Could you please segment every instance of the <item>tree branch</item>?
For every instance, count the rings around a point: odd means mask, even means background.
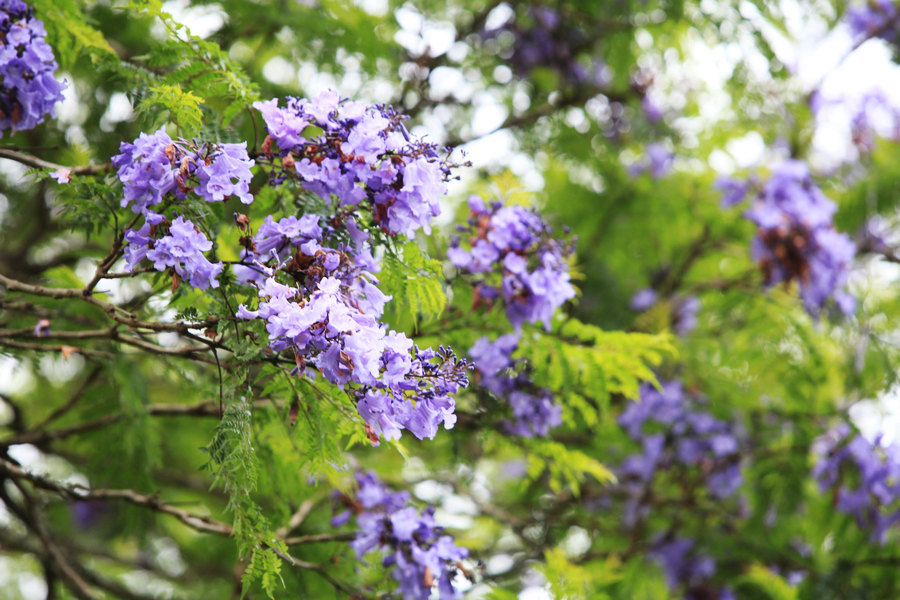
[[[184,524],[200,532],[229,536],[233,533],[231,526],[208,517],[194,514],[161,501],[157,496],[140,494],[130,489],[91,489],[78,484],[66,485],[45,477],[28,472],[5,458],[0,458],[0,473],[15,479],[28,481],[37,488],[55,493],[67,499],[80,501],[89,500],[120,500],[172,516]]]
[[[6,148],[0,148],[0,158],[4,158],[12,160],[33,168],[39,168],[57,170],[69,170],[72,175],[91,175],[101,173],[111,169],[113,164],[107,163],[96,165],[86,165],[70,167],[57,164],[19,151]]]

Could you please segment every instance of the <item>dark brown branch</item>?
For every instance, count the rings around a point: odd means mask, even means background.
[[[284,543],[289,546],[300,545],[314,543],[344,541],[350,541],[354,539],[356,534],[352,532],[342,532],[338,533],[333,533],[311,534],[307,535],[284,538]]]
[[[19,342],[8,338],[0,338],[0,345],[25,350],[59,352],[65,354],[77,353],[86,356],[92,356],[106,358],[114,358],[115,354],[80,347],[64,345]]]
[[[79,600],[94,600],[98,598],[79,574],[69,562],[67,556],[57,545],[38,511],[38,504],[27,489],[23,486],[21,481],[13,479],[13,483],[21,494],[24,500],[21,506],[12,499],[4,486],[0,486],[0,498],[5,506],[22,521],[24,525],[36,535],[44,549],[42,553],[46,559],[46,563],[51,570],[61,578],[66,585]],[[2,466],[8,464],[15,468],[19,467],[4,459],[0,459],[4,463],[0,467],[0,473],[4,472]]]
[[[66,403],[65,403],[53,411],[45,418],[36,425],[30,428],[29,431],[41,431],[51,422],[58,418],[70,410],[83,396],[86,391],[94,381],[96,381],[101,371],[100,367],[95,367],[85,378]]]
[[[623,102],[627,101],[628,96],[601,89],[589,89],[564,98],[556,103],[546,103],[534,109],[519,115],[511,115],[498,127],[488,132],[467,138],[454,138],[448,141],[446,145],[454,148],[483,138],[506,129],[517,128],[532,124],[542,117],[547,116],[568,107],[583,104],[592,98],[598,96],[605,96],[612,102]]]
[[[232,535],[232,528],[228,525],[205,516],[194,514],[161,501],[157,496],[140,494],[130,489],[92,489],[79,485],[66,485],[36,474],[30,473],[8,460],[0,457],[0,473],[14,479],[27,481],[37,488],[55,493],[67,499],[79,501],[90,500],[120,500],[174,517],[184,524],[200,532],[228,536]]]
[[[30,431],[12,436],[0,441],[0,448],[4,448],[18,444],[31,444],[40,446],[49,442],[59,440],[105,427],[126,418],[126,414],[120,413],[105,415],[105,416],[68,427],[52,430]],[[175,404],[156,404],[147,406],[147,414],[151,416],[182,416],[219,418],[218,402],[203,402],[191,405]],[[267,404],[269,401],[261,400],[254,403],[255,406]]]
[[[352,598],[373,598],[369,595],[332,577],[328,572],[326,567],[322,565],[301,560],[283,552],[277,548],[269,546],[279,557],[293,567],[313,571],[317,573],[327,581],[337,590],[349,595]]]
[[[99,165],[86,165],[70,167],[61,165],[18,151],[7,148],[0,148],[0,158],[4,158],[12,160],[33,168],[40,168],[56,170],[64,169],[69,170],[72,175],[91,175],[104,172],[112,168],[112,163],[106,163]]]
[[[78,299],[101,309],[112,319],[121,324],[138,329],[146,329],[159,332],[164,331],[185,333],[192,329],[205,329],[218,322],[218,319],[210,319],[206,321],[195,323],[168,323],[140,320],[135,315],[116,305],[99,299],[91,295],[91,291],[86,289],[56,288],[50,288],[24,283],[10,278],[0,274],[0,284],[6,287],[8,291],[21,292],[28,294],[58,299]]]

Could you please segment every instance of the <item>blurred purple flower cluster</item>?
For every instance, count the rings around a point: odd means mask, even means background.
[[[690,295],[689,296],[677,297],[671,300],[671,324],[674,331],[679,335],[686,335],[695,329],[697,324],[697,317],[700,307],[700,301],[696,296]],[[629,305],[631,309],[643,313],[659,303],[658,293],[652,288],[643,288],[634,294]]]
[[[527,12],[523,12],[499,27],[485,32],[486,39],[512,34],[513,42],[507,54],[503,55],[515,73],[522,78],[528,76],[537,68],[546,68],[558,74],[564,85],[605,85],[609,79],[605,62],[595,57],[587,63],[579,60],[579,55],[589,48],[591,39],[587,33],[575,25],[576,21],[552,6],[538,4],[529,6]]]
[[[872,542],[882,544],[886,542],[888,529],[900,520],[900,506],[897,502],[900,497],[900,447],[896,444],[882,445],[880,436],[871,442],[858,433],[853,435],[849,426],[843,424],[819,438],[814,446],[819,458],[812,472],[823,492],[832,491],[837,510],[853,516],[861,529],[869,531]]]
[[[888,41],[893,41],[897,36],[898,30],[900,30],[900,10],[895,0],[867,0],[860,5],[849,8],[845,14],[845,18],[854,36],[859,39],[865,39],[873,37],[878,37]]]
[[[759,263],[767,286],[782,283],[787,286],[795,279],[798,283],[801,297],[808,312],[816,316],[829,299],[833,299],[838,308],[847,315],[855,311],[855,300],[845,289],[856,250],[850,237],[835,230],[831,222],[837,207],[813,181],[805,162],[790,159],[776,167],[761,187],[752,205],[744,215],[758,226],[758,232],[752,243],[752,257]],[[732,180],[720,182],[719,187],[723,189],[729,204],[737,203],[743,198],[740,184]]]
[[[495,341],[491,342],[487,336],[480,338],[468,352],[477,370],[479,384],[498,397],[507,401],[511,406],[513,413],[513,421],[505,424],[510,433],[526,437],[546,436],[551,428],[562,424],[561,407],[556,403],[551,391],[535,386],[526,373],[521,370],[512,356],[519,343],[520,333],[513,333],[498,337]]]
[[[263,115],[269,133],[263,148],[269,158],[280,157],[282,170],[272,169],[269,177],[274,184],[281,183],[287,177],[297,177],[305,188],[330,201],[333,195],[342,207],[366,204],[371,211],[374,222],[390,235],[403,234],[412,237],[419,228],[429,234],[431,220],[440,213],[439,198],[446,193],[446,181],[450,176],[451,165],[442,158],[437,146],[413,137],[402,124],[404,117],[390,107],[375,106],[340,98],[336,92],[328,91],[310,100],[288,97],[284,107],[279,107],[277,98],[253,104]]]
[[[719,587],[710,581],[716,570],[715,561],[712,557],[698,554],[694,540],[685,538],[676,538],[661,542],[650,552],[650,556],[657,560],[662,568],[670,589],[684,588],[683,600],[735,600],[736,596],[730,587]]]
[[[428,600],[436,587],[442,600],[462,597],[453,581],[461,571],[458,563],[468,556],[468,550],[456,546],[452,537],[444,533],[443,529],[435,524],[432,506],[421,512],[409,505],[409,493],[405,491],[393,492],[379,480],[373,472],[356,474],[358,489],[355,499],[343,495],[342,501],[348,508],[334,518],[331,524],[338,526],[348,521],[355,513],[358,531],[351,545],[359,559],[376,549],[386,554],[382,562],[383,567],[393,570],[393,577],[398,583],[397,593],[407,600]]]
[[[717,419],[707,412],[693,408],[679,381],[662,383],[660,391],[648,384],[641,386],[640,400],[629,404],[618,421],[630,437],[642,445],[642,453],[627,457],[619,469],[619,478],[630,497],[626,510],[626,523],[633,526],[651,509],[643,503],[647,490],[656,474],[678,465],[698,469],[710,493],[717,498],[726,498],[735,494],[742,482],[739,460],[739,445],[733,424]]]
[[[492,301],[502,296],[509,321],[518,330],[524,322],[533,323],[542,322],[548,331],[554,312],[575,295],[575,288],[571,285],[567,258],[575,250],[571,241],[563,242],[553,238],[551,229],[537,213],[520,206],[505,206],[500,202],[494,202],[488,208],[479,196],[470,196],[469,205],[471,213],[467,225],[459,227],[459,231],[467,235],[468,250],[463,247],[459,238],[453,239],[447,256],[462,272],[476,276],[477,298]]]
[[[674,155],[662,143],[656,142],[646,145],[645,155],[642,159],[632,165],[629,169],[629,174],[636,177],[648,171],[655,180],[664,177],[669,174],[672,169],[674,161]]]
[[[278,222],[267,219],[254,241],[257,251],[263,244],[270,253],[277,253],[284,247],[298,247],[295,252],[277,268],[292,279],[290,286],[278,281],[274,269],[257,260],[254,266],[265,278],[257,284],[260,301],[256,311],[239,306],[237,317],[244,319],[265,319],[271,349],[278,351],[292,349],[301,373],[311,364],[329,381],[341,387],[353,383],[359,413],[365,421],[373,444],[380,438],[397,439],[406,428],[419,438],[433,438],[441,424],[450,429],[455,423],[455,400],[450,396],[468,384],[466,360],[458,360],[449,348],[421,350],[402,333],[390,331],[379,321],[389,297],[377,288],[378,279],[350,252],[320,246],[321,230],[313,217],[305,216],[300,219],[289,217]]]
[[[62,92],[65,85],[54,78],[54,73],[58,67],[52,48],[45,42],[46,32],[42,21],[34,17],[34,10],[21,0],[0,0],[0,138],[8,128],[14,131],[32,129],[48,115],[55,117],[54,104],[63,99]]]
[[[855,107],[852,107],[851,129],[852,141],[860,152],[870,152],[874,149],[877,137],[882,137],[896,141],[900,139],[900,110],[887,96],[884,92],[876,91],[864,95],[859,99]]]

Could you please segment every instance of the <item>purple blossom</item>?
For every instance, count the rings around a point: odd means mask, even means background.
[[[497,201],[488,208],[480,198],[472,196],[469,200],[471,214],[467,224],[458,228],[469,237],[469,250],[463,247],[459,239],[454,239],[447,257],[464,273],[475,275],[475,285],[479,293],[476,299],[503,296],[507,318],[518,330],[524,322],[533,323],[542,322],[548,330],[555,311],[575,295],[575,288],[571,285],[567,258],[574,250],[571,242],[560,242],[552,237],[552,231],[537,213],[520,206],[504,206]],[[499,272],[502,277],[498,288],[488,283],[488,274]]]
[[[894,0],[868,0],[860,5],[848,9],[845,15],[848,24],[854,36],[863,39],[874,37],[878,37],[887,41],[892,41],[896,38],[900,21],[900,13]]]
[[[498,337],[493,343],[486,336],[479,339],[469,351],[481,385],[501,400],[507,401],[513,411],[513,420],[504,424],[509,432],[523,437],[544,436],[548,435],[550,429],[562,424],[562,411],[550,391],[535,386],[525,372],[518,368],[518,362],[511,357],[518,346],[520,334],[514,333]]]
[[[245,205],[254,201],[249,191],[249,183],[252,177],[250,170],[254,163],[246,153],[246,142],[239,144],[199,144],[183,140],[173,141],[162,127],[156,132],[151,134],[141,133],[134,143],[122,142],[120,146],[120,154],[111,158],[119,179],[124,185],[124,193],[121,205],[125,207],[131,205],[134,212],[145,212],[162,201],[167,195],[172,194],[176,199],[183,200],[189,192],[193,191],[208,202],[222,201],[231,196],[238,197]]]
[[[340,496],[342,503],[349,509],[336,518],[341,523],[351,511],[356,514],[357,531],[355,539],[350,544],[359,558],[375,550],[385,554],[382,564],[393,570],[393,577],[398,583],[397,592],[407,600],[428,600],[436,587],[442,599],[461,598],[461,593],[454,585],[454,579],[459,571],[457,564],[468,556],[468,550],[456,546],[451,536],[445,534],[442,528],[435,524],[431,507],[422,512],[408,505],[409,495],[406,491],[394,492],[381,483],[373,472],[356,474],[358,488],[355,498]]]
[[[695,541],[685,538],[676,538],[661,542],[650,552],[650,556],[656,560],[662,568],[670,589],[684,588],[684,600],[734,600],[735,596],[731,588],[714,586],[710,581],[716,570],[715,560],[711,557],[697,552]]]
[[[677,334],[683,336],[693,331],[697,324],[697,316],[700,306],[700,300],[694,296],[674,297],[670,302],[671,310],[671,321],[672,327]],[[659,300],[658,292],[651,288],[644,288],[636,293],[632,298],[629,305],[633,310],[640,312],[648,310],[657,304]]]
[[[856,250],[855,246],[847,235],[836,231],[831,224],[836,207],[813,182],[806,164],[800,161],[792,160],[779,165],[761,188],[751,208],[745,212],[745,217],[757,224],[758,232],[752,243],[752,256],[759,264],[767,285],[798,283],[802,300],[808,312],[816,316],[830,297],[842,312],[849,314],[855,310],[855,300],[844,290]]]
[[[714,187],[722,192],[722,196],[721,203],[722,207],[731,207],[743,201],[750,189],[752,182],[751,180],[743,180],[726,176],[720,176],[715,182]]]
[[[640,400],[629,404],[618,421],[632,439],[641,443],[642,453],[626,457],[619,471],[619,477],[630,497],[626,509],[626,521],[632,524],[648,511],[642,504],[647,489],[657,474],[677,467],[696,469],[705,479],[710,493],[717,498],[726,498],[735,494],[742,480],[739,462],[739,444],[733,425],[692,406],[679,381],[662,382],[659,390],[647,384],[641,387]]]
[[[253,104],[265,119],[268,135],[264,148],[270,161],[280,157],[281,171],[272,170],[271,182],[280,184],[286,177],[299,179],[302,186],[330,202],[334,197],[340,207],[364,206],[371,211],[375,223],[389,235],[403,234],[411,238],[419,229],[429,234],[431,220],[440,213],[439,198],[445,194],[451,166],[442,158],[436,145],[415,138],[402,126],[403,117],[387,106],[371,106],[341,98],[334,91],[327,91],[312,99],[287,98],[284,107],[279,107],[277,99]],[[316,128],[322,132],[308,139],[302,134]]]
[[[630,167],[629,172],[632,176],[637,176],[648,171],[655,180],[664,177],[671,171],[674,161],[674,156],[665,146],[657,142],[647,144],[644,158]]]
[[[127,268],[132,271],[144,259],[149,260],[157,271],[164,271],[171,268],[182,280],[186,280],[191,286],[200,289],[216,288],[220,285],[217,279],[223,268],[222,262],[212,263],[206,258],[205,253],[212,249],[212,242],[189,221],[179,216],[169,225],[167,234],[160,237],[155,236],[161,230],[159,216],[152,212],[140,230],[128,230],[125,235],[126,246],[124,252]]]
[[[496,38],[503,34],[512,34],[513,44],[507,51],[507,63],[519,77],[528,77],[537,69],[547,69],[558,74],[563,85],[585,85],[602,86],[608,83],[607,69],[602,60],[596,57],[586,56],[582,49],[589,47],[590,33],[576,26],[578,21],[564,14],[557,8],[547,5],[532,5],[517,13],[514,18],[500,27],[482,33],[485,38]]]
[[[662,110],[658,104],[653,100],[649,94],[645,94],[642,100],[641,106],[645,116],[650,123],[656,123],[660,121],[663,115]]]
[[[697,317],[700,307],[700,300],[695,296],[687,296],[676,300],[673,315],[673,327],[676,333],[682,336],[686,335],[695,329],[697,324]]]
[[[629,305],[632,310],[640,312],[644,312],[656,304],[658,300],[658,294],[653,288],[644,288],[635,293],[631,299]]]
[[[198,178],[198,185],[195,191],[208,202],[215,202],[222,201],[231,196],[237,196],[243,204],[250,204],[254,201],[249,191],[249,183],[252,178],[250,170],[254,164],[253,160],[249,158],[246,148],[246,141],[239,144],[221,144],[205,156],[196,158],[198,163],[193,173]]]
[[[50,173],[50,177],[56,180],[58,184],[65,184],[69,183],[71,176],[71,170],[69,169],[62,168]]]
[[[51,324],[51,320],[44,318],[38,321],[33,331],[35,337],[44,337],[50,334]]]
[[[404,428],[420,439],[434,437],[441,425],[450,430],[456,423],[454,394],[467,385],[466,360],[458,360],[449,348],[419,350],[404,334],[389,330],[379,320],[389,299],[377,286],[378,281],[348,249],[333,249],[320,246],[321,228],[316,217],[306,216],[299,219],[289,217],[277,222],[267,219],[254,240],[257,250],[263,245],[277,259],[275,267],[268,267],[257,258],[256,263],[268,275],[254,280],[260,299],[256,311],[241,305],[236,316],[243,319],[264,319],[270,346],[275,351],[292,350],[300,373],[312,366],[332,383],[342,387],[349,386],[372,442],[377,444],[379,439],[398,440]],[[359,256],[368,253],[364,235],[357,231],[353,235],[359,243],[355,251]],[[290,276],[293,283],[287,285],[278,281],[278,269]],[[289,246],[294,252],[283,252]]]
[[[872,542],[885,544],[888,529],[900,520],[900,506],[897,501],[900,497],[900,447],[896,444],[883,445],[879,437],[871,442],[858,433],[851,436],[850,426],[842,425],[820,437],[814,445],[818,459],[812,473],[823,492],[830,491],[835,495],[837,509],[841,512],[852,515],[861,529],[869,531]]]
[[[19,131],[31,129],[42,122],[47,114],[55,118],[54,103],[63,99],[62,92],[66,85],[56,80],[53,74],[58,67],[52,49],[45,41],[46,33],[42,20],[34,18],[34,10],[21,0],[0,0],[0,138],[5,130]]]
[[[124,185],[124,196],[121,202],[122,208],[134,203],[132,210],[136,212],[143,212],[149,207],[160,203],[165,195],[175,189],[175,148],[171,139],[166,133],[163,127],[153,134],[141,133],[134,143],[122,142],[120,146],[120,154],[112,157],[112,163],[117,169],[118,178]]]

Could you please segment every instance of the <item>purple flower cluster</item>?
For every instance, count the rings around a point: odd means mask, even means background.
[[[900,110],[881,90],[863,95],[852,108],[854,112],[850,122],[852,140],[857,149],[861,152],[870,152],[874,149],[877,137],[884,137],[895,141],[900,140]]]
[[[518,369],[512,355],[519,343],[519,333],[500,336],[493,343],[486,336],[479,339],[469,351],[481,385],[496,396],[507,401],[511,406],[513,413],[513,421],[505,424],[509,432],[525,437],[546,436],[551,428],[562,424],[561,407],[556,403],[552,394],[549,390],[538,388],[532,383],[527,374]]]
[[[855,38],[863,39],[878,37],[891,42],[897,37],[898,29],[900,29],[900,12],[895,0],[868,0],[862,4],[848,9],[845,15],[848,24]]]
[[[312,365],[329,381],[341,387],[352,383],[358,411],[365,421],[373,444],[380,438],[398,439],[405,428],[421,439],[434,437],[440,425],[450,430],[456,422],[453,394],[468,384],[466,360],[458,360],[450,348],[420,349],[404,334],[389,330],[379,321],[389,297],[382,293],[373,274],[365,269],[360,255],[372,257],[368,248],[353,255],[344,250],[323,247],[318,243],[322,231],[315,218],[305,216],[300,219],[289,217],[278,222],[268,219],[252,241],[257,253],[261,246],[280,261],[284,251],[296,249],[286,261],[271,268],[258,259],[247,269],[263,275],[257,284],[260,301],[256,311],[241,305],[236,315],[241,319],[265,319],[271,349],[278,351],[293,350],[300,372]],[[278,282],[277,269],[292,279],[290,285]]]
[[[183,140],[173,141],[162,128],[151,134],[142,133],[133,143],[123,142],[120,146],[120,154],[111,159],[124,186],[124,194],[121,205],[145,216],[145,222],[139,230],[127,230],[125,236],[126,246],[124,251],[127,267],[131,270],[145,258],[153,262],[155,270],[163,271],[171,267],[180,278],[201,289],[219,286],[217,279],[223,268],[222,263],[213,263],[203,254],[212,249],[212,242],[189,220],[179,215],[171,224],[151,209],[170,196],[181,201],[192,191],[208,202],[224,201],[226,197],[236,196],[245,204],[252,203],[253,198],[249,191],[253,162],[247,155],[246,144],[215,144],[190,142]],[[158,238],[160,232],[167,233]]]
[[[356,474],[358,490],[355,498],[343,497],[343,501],[349,508],[334,518],[335,527],[347,521],[355,512],[358,531],[351,545],[359,558],[375,550],[386,553],[382,563],[385,568],[393,568],[393,576],[399,585],[396,592],[408,600],[428,600],[436,587],[442,600],[462,597],[461,593],[454,585],[454,579],[461,570],[457,564],[468,556],[468,550],[457,546],[451,536],[444,534],[443,529],[435,525],[432,506],[421,513],[409,505],[409,494],[405,491],[393,492],[378,479],[373,472]]]
[[[279,107],[277,99],[254,103],[266,122],[268,136],[263,147],[270,160],[280,156],[282,172],[272,171],[272,183],[280,183],[286,177],[297,177],[304,187],[328,201],[334,196],[341,207],[351,207],[366,202],[376,224],[389,235],[403,234],[412,237],[419,228],[429,234],[431,220],[440,213],[439,198],[446,193],[446,181],[450,175],[450,165],[443,160],[436,145],[414,138],[402,124],[403,117],[387,106],[372,106],[340,98],[336,92],[328,91],[311,100],[288,97],[284,107]]]
[[[619,477],[626,489],[633,494],[627,510],[626,522],[634,524],[647,509],[641,502],[656,473],[680,465],[686,467],[698,467],[711,493],[719,499],[734,495],[742,481],[739,461],[739,445],[732,425],[716,418],[704,411],[691,409],[680,381],[664,382],[659,390],[647,384],[642,385],[640,401],[631,403],[619,418],[619,423],[633,439],[642,444],[642,453],[626,458],[620,469]]]
[[[733,206],[742,202],[756,182],[755,178],[744,180],[721,175],[714,184],[715,188],[722,192],[721,207],[726,208]]]
[[[900,520],[900,506],[897,502],[900,497],[900,448],[897,444],[881,445],[879,437],[872,443],[859,434],[851,435],[850,427],[845,424],[820,437],[815,446],[819,459],[812,473],[823,492],[832,490],[837,510],[853,516],[861,529],[869,531],[874,542],[885,544],[888,529]]]
[[[554,7],[543,5],[532,5],[528,10],[500,27],[485,32],[485,38],[494,38],[504,33],[513,35],[514,42],[506,55],[501,55],[517,75],[527,77],[537,68],[550,69],[558,74],[564,84],[577,85],[604,85],[608,80],[607,69],[602,60],[592,57],[587,68],[579,59],[579,55],[590,46],[590,38],[588,34],[574,25],[575,21],[567,17]]]
[[[718,587],[710,581],[716,570],[715,560],[711,557],[699,554],[695,548],[696,544],[693,540],[685,538],[675,538],[658,544],[650,553],[651,557],[658,561],[664,572],[669,587],[675,589],[684,586],[684,600],[735,600],[736,596],[729,587]]]
[[[321,248],[323,230],[319,223],[319,215],[307,214],[298,218],[292,215],[277,221],[270,215],[266,216],[264,222],[259,228],[255,236],[248,235],[241,237],[240,241],[244,248],[240,265],[235,265],[234,270],[237,280],[241,283],[250,283],[261,284],[274,272],[267,264],[280,264],[295,252],[296,248],[302,248],[306,256],[314,256]],[[357,231],[353,222],[351,231]],[[235,219],[242,218],[235,213]],[[246,225],[239,225],[244,230]]]
[[[815,316],[831,297],[842,312],[849,314],[855,310],[855,299],[844,290],[856,250],[855,246],[848,236],[835,230],[831,222],[837,206],[824,195],[812,179],[806,163],[792,159],[776,167],[769,178],[760,188],[754,203],[744,215],[759,227],[752,245],[752,257],[760,264],[767,286],[782,283],[787,287],[794,279],[798,282],[801,297],[807,310]]]
[[[47,114],[55,118],[54,104],[63,99],[62,92],[65,85],[55,79],[53,74],[58,67],[52,49],[45,41],[46,33],[43,22],[33,17],[33,9],[21,0],[0,0],[0,138],[5,130],[29,130],[41,123]]]
[[[518,329],[524,322],[533,323],[542,322],[548,330],[555,311],[576,294],[571,284],[567,259],[574,249],[572,242],[560,242],[552,237],[552,231],[537,213],[520,206],[504,206],[499,202],[493,202],[489,208],[478,196],[471,196],[468,201],[471,212],[467,226],[459,226],[459,232],[467,234],[469,249],[465,249],[458,238],[454,239],[448,252],[449,259],[463,272],[476,276],[477,300],[484,299],[491,302],[502,295],[508,320]]]
[[[161,202],[166,195],[171,194],[178,199],[184,199],[191,190],[209,202],[223,201],[227,197],[236,196],[245,204],[252,204],[253,198],[249,191],[249,183],[252,177],[251,169],[255,163],[249,157],[246,150],[246,142],[238,144],[219,144],[188,142],[184,140],[173,141],[166,133],[164,127],[152,134],[142,133],[133,143],[123,142],[120,146],[120,154],[112,158],[119,179],[124,185],[123,207],[131,206],[135,213],[144,212]]]
[[[219,286],[217,279],[223,268],[222,262],[213,263],[206,258],[205,253],[212,249],[212,242],[190,221],[180,216],[169,223],[160,215],[147,211],[144,225],[138,230],[128,230],[125,235],[126,246],[124,252],[127,268],[132,271],[143,259],[149,260],[157,271],[164,271],[171,268],[181,280],[186,280],[193,287],[201,289],[214,288]],[[166,233],[160,237],[156,237],[162,232]]]
[[[660,143],[655,142],[647,145],[645,157],[631,166],[629,170],[630,175],[637,176],[648,171],[655,180],[667,176],[672,169],[674,161],[674,155],[665,146]]]
[[[671,303],[672,307],[671,322],[673,330],[679,335],[687,335],[697,326],[697,317],[700,307],[700,301],[695,295],[674,298]],[[637,312],[643,312],[655,306],[659,300],[658,293],[652,288],[644,288],[635,293],[630,302],[630,307]]]

